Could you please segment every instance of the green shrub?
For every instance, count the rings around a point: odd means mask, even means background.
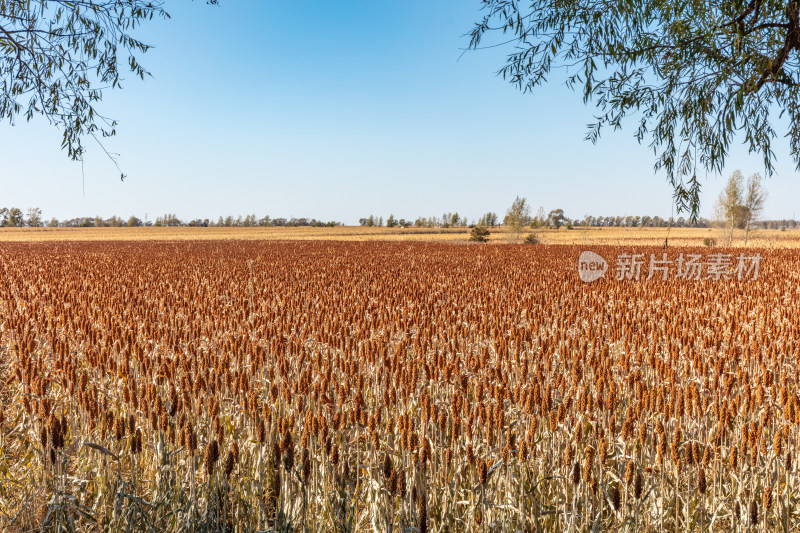
[[[537,235],[533,233],[529,233],[525,238],[523,242],[525,244],[538,244],[540,243],[539,239]]]
[[[717,242],[716,238],[712,237],[704,237],[703,242],[704,246],[709,247],[711,247],[716,246]]]
[[[471,229],[469,241],[486,242],[490,233],[488,229],[484,226],[476,226]]]

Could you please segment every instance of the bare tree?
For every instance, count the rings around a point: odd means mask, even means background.
[[[526,198],[517,196],[511,207],[508,210],[504,219],[504,224],[508,226],[514,234],[518,237],[520,232],[523,227],[530,223],[531,219],[530,214],[531,209]]]
[[[744,178],[740,170],[736,170],[729,179],[726,186],[720,194],[715,209],[717,218],[725,222],[728,232],[728,246],[731,245],[734,229],[738,227],[743,227],[744,219],[743,191],[744,187]]]
[[[541,227],[545,225],[547,217],[546,217],[544,209],[541,205],[537,211],[537,215],[533,218],[532,223],[533,227]]]
[[[748,178],[746,193],[743,212],[745,228],[745,244],[747,244],[750,229],[759,218],[763,210],[767,195],[767,192],[763,185],[763,178],[759,173],[755,173]]]

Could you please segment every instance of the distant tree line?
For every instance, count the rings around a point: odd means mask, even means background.
[[[413,221],[400,218],[400,219],[395,218],[393,214],[388,217],[385,224],[382,216],[371,215],[367,217],[359,219],[359,225],[367,227],[379,226],[394,227],[439,227],[443,228],[458,227],[466,227],[470,224],[465,217],[461,217],[456,211],[455,213],[445,213],[440,217],[435,216],[429,217],[419,217]]]
[[[211,227],[297,227],[305,226],[316,227],[333,227],[343,225],[339,222],[333,221],[323,221],[313,218],[309,219],[304,217],[298,218],[293,217],[288,219],[284,218],[272,218],[265,216],[257,219],[256,215],[240,216],[234,218],[231,216],[221,217],[215,222],[205,219],[195,219],[185,223],[178,224],[175,222],[180,222],[175,215],[166,215],[156,219],[153,226],[183,225],[188,226]]]
[[[43,218],[41,209],[33,207],[24,212],[17,207],[0,208],[0,227],[135,227],[144,226],[167,227],[187,226],[194,227],[298,227],[302,226],[319,227],[329,227],[342,226],[340,222],[318,220],[314,218],[272,218],[268,215],[259,218],[255,215],[219,217],[216,221],[207,218],[203,219],[183,220],[169,213],[150,220],[132,216],[126,219],[116,216],[105,218],[99,216],[91,217],[80,217],[64,220],[53,218],[47,221]],[[547,213],[540,207],[536,215],[531,217],[530,207],[525,198],[517,197],[501,223],[518,232],[526,228],[538,228],[613,227],[637,228],[646,227],[711,227],[715,221],[700,217],[694,224],[686,217],[666,218],[655,216],[598,216],[586,215],[582,218],[568,218],[562,209],[553,209]],[[494,227],[500,225],[497,213],[488,212],[471,222],[457,212],[447,212],[440,216],[418,217],[413,222],[409,219],[397,218],[391,213],[388,218],[373,215],[359,219],[359,225],[367,227],[412,227],[423,228]],[[791,229],[800,227],[800,222],[793,219],[769,220],[753,220],[752,214],[746,218],[749,229]],[[755,210],[747,206],[745,197],[745,206],[727,210],[737,215],[734,219],[737,227],[746,227],[739,219]],[[729,195],[732,199],[729,205],[738,206],[735,195]]]
[[[182,220],[174,214],[166,214],[158,217],[153,221],[132,216],[126,220],[117,216],[105,218],[99,216],[91,217],[79,217],[66,220],[60,220],[53,218],[47,222],[43,220],[41,208],[29,208],[25,214],[20,208],[0,208],[0,227],[139,227],[143,226],[166,227],[190,226],[195,227],[272,227],[283,226],[298,227],[302,226],[321,227],[334,227],[342,224],[335,221],[321,221],[314,218],[273,218],[266,216],[259,218],[256,215],[219,217],[216,222],[207,218],[205,219]]]
[[[25,215],[21,209],[13,207],[11,208],[0,208],[0,226],[17,227],[30,226],[37,227],[42,225],[42,213],[40,208],[30,208]]]
[[[572,225],[577,226],[600,227],[666,227],[670,226],[675,227],[709,227],[712,223],[707,219],[701,217],[694,223],[684,217],[677,217],[664,218],[657,216],[596,216],[587,215],[582,219],[572,221]]]
[[[490,212],[470,221],[456,213],[447,213],[443,216],[419,217],[413,221],[406,219],[398,219],[391,215],[385,219],[381,216],[372,215],[359,219],[359,225],[367,227],[421,227],[430,228],[473,227],[477,226],[494,227],[501,224],[513,228],[543,228],[558,229],[564,227],[571,229],[578,227],[600,227],[641,228],[646,227],[707,228],[714,224],[713,220],[701,217],[694,223],[684,216],[664,218],[657,216],[640,215],[617,216],[600,216],[586,215],[581,218],[569,218],[562,209],[556,209],[546,212],[541,207],[536,216],[531,216],[528,207],[517,202],[525,198],[518,199],[501,222],[496,213]],[[761,220],[753,222],[752,228],[765,229],[797,228],[800,222],[790,219],[782,220]]]

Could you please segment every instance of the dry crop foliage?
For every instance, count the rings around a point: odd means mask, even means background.
[[[140,242],[136,243],[0,244],[0,529],[7,531],[400,531],[575,531],[796,530],[800,525],[796,448],[800,421],[798,316],[791,306],[800,299],[800,253],[788,250],[765,250],[758,281],[602,281],[582,285],[575,271],[579,247],[457,246],[430,243]],[[632,250],[610,247],[597,250],[607,257]]]

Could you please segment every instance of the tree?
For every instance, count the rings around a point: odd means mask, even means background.
[[[493,212],[488,212],[478,219],[477,226],[488,226],[493,227],[497,225],[497,214]]]
[[[464,225],[462,220],[458,213],[459,212],[452,213],[448,212],[443,214],[441,223],[442,227],[447,228],[455,226]]]
[[[716,218],[724,222],[729,231],[728,247],[732,242],[734,228],[743,228],[746,217],[744,210],[743,199],[744,179],[741,171],[737,170],[731,176],[722,192],[721,192],[715,207]]]
[[[112,136],[116,133],[117,123],[101,113],[96,106],[102,100],[105,89],[118,89],[126,69],[142,79],[150,73],[139,63],[137,55],[147,52],[151,46],[133,37],[134,30],[151,18],[169,18],[161,0],[95,0],[91,2],[77,2],[65,0],[0,0],[0,118],[13,124],[19,116],[29,121],[36,115],[42,115],[63,133],[62,146],[73,160],[81,159],[85,148],[83,143],[87,135],[94,138]],[[219,0],[206,0],[210,4],[216,4]]]
[[[544,226],[546,223],[546,217],[544,209],[542,206],[540,206],[535,217],[532,220],[530,224],[532,228],[536,228]]]
[[[565,217],[563,209],[555,209],[550,212],[547,217],[547,225],[551,227],[555,227],[555,229],[559,229],[563,225],[565,225],[569,220]]]
[[[182,221],[174,214],[168,213],[160,217],[157,217],[154,226],[161,227],[170,227],[179,226],[183,225]]]
[[[27,212],[27,225],[31,227],[38,227],[42,226],[42,212],[40,208],[29,208]]]
[[[758,221],[766,200],[767,192],[763,185],[763,180],[760,174],[756,173],[748,178],[744,203],[744,208],[745,244],[747,244],[750,230],[754,223]]]
[[[531,222],[530,212],[531,209],[526,198],[517,196],[511,206],[508,210],[504,219],[504,224],[508,226],[514,234],[518,235],[522,228]]]
[[[119,217],[115,215],[113,215],[106,221],[106,225],[112,227],[120,227],[124,224],[123,220]]]
[[[11,208],[4,208],[0,209],[0,226],[19,227],[24,225],[24,220],[22,211],[18,208],[13,207]]]
[[[700,185],[696,169],[722,172],[730,144],[739,135],[751,150],[761,154],[767,175],[772,174],[775,156],[770,146],[777,135],[774,118],[784,115],[792,160],[800,167],[800,63],[796,60],[800,49],[800,4],[796,2],[772,2],[737,0],[726,2],[675,2],[668,0],[645,0],[638,2],[598,2],[586,0],[482,0],[483,15],[470,33],[469,49],[508,47],[509,52],[498,74],[526,93],[554,78],[553,73],[564,72],[567,86],[580,89],[585,103],[593,102],[598,112],[585,137],[595,143],[604,127],[616,129],[629,120],[634,122],[636,140],[649,146],[656,156],[655,170],[665,170],[679,211],[690,210],[693,223],[698,218]]]

